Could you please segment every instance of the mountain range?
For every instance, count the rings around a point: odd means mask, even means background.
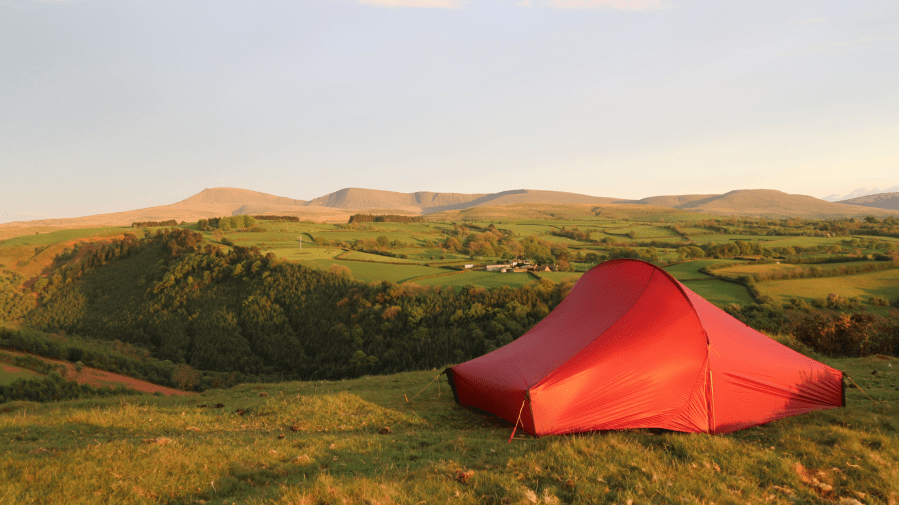
[[[129,225],[134,222],[175,220],[188,222],[211,217],[233,215],[293,215],[316,221],[344,222],[354,213],[367,212],[418,215],[457,211],[482,206],[499,207],[519,204],[596,206],[643,205],[721,215],[744,215],[774,217],[801,217],[825,219],[852,217],[899,215],[899,193],[865,196],[835,203],[805,195],[789,194],[774,190],[737,190],[722,194],[702,194],[655,196],[637,200],[629,200],[564,192],[522,189],[491,193],[441,193],[424,191],[408,193],[356,188],[347,188],[307,201],[236,188],[211,188],[173,204],[129,211],[73,218],[13,222],[0,225],[0,237],[11,236],[25,228],[64,228]]]
[[[871,189],[867,188],[858,188],[845,195],[841,196],[838,194],[832,194],[824,197],[823,200],[831,202],[842,202],[865,196],[894,192],[899,192],[899,185],[888,188],[881,189],[875,188]]]
[[[839,203],[864,206],[892,210],[899,210],[899,192],[893,192],[891,193],[885,193],[868,195],[841,201]]]

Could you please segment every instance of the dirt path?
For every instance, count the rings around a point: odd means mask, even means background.
[[[139,391],[149,393],[159,392],[167,396],[176,395],[182,396],[198,394],[196,393],[183,391],[158,385],[145,381],[85,366],[79,374],[74,365],[68,362],[3,349],[3,353],[18,356],[33,356],[50,363],[66,366],[66,378],[74,380],[80,384],[87,384],[97,387],[117,387],[122,386]]]

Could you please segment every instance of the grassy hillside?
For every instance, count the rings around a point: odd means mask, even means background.
[[[856,389],[847,389],[848,407],[793,417],[731,434],[714,436],[638,430],[533,438],[519,431],[509,444],[510,423],[456,406],[445,382],[426,387],[438,371],[408,373],[335,382],[299,382],[240,386],[230,390],[213,390],[191,398],[136,397],[43,404],[16,403],[0,406],[0,501],[7,503],[281,503],[409,504],[450,502],[463,504],[604,503],[793,503],[887,504],[899,501],[899,359],[872,357],[827,362],[848,372],[878,404]]]

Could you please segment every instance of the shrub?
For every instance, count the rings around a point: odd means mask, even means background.
[[[863,313],[828,315],[819,312],[808,315],[794,326],[793,333],[798,340],[817,351],[830,356],[864,356],[877,353],[892,353],[894,345],[889,331],[885,331],[887,327],[881,319],[869,313]]]

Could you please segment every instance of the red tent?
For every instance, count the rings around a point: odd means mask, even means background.
[[[735,319],[696,294],[655,265],[635,260],[614,260],[600,264],[585,274],[561,304],[531,330],[507,346],[447,370],[457,403],[490,412],[522,427],[532,435],[541,435],[628,428],[658,428],[687,432],[726,433],[792,415],[844,405],[843,373],[791,350]]]

